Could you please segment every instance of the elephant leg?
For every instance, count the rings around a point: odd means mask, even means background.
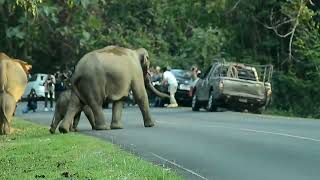
[[[75,115],[81,110],[81,106],[82,106],[80,101],[78,97],[73,93],[71,93],[71,95],[69,103],[67,109],[67,111],[62,121],[62,122],[59,127],[59,131],[62,133],[68,133],[71,126],[74,120]]]
[[[52,118],[52,122],[50,126],[50,130],[49,130],[51,134],[54,134],[58,125],[62,120],[63,116],[61,112],[60,113],[59,109],[56,109],[54,115],[53,120]]]
[[[81,111],[80,111],[75,115],[71,128],[70,126],[70,131],[75,132],[79,131],[78,130],[77,126],[78,126],[81,114]]]
[[[0,135],[6,135],[11,133],[11,122],[15,109],[16,103],[14,97],[6,93],[3,93],[0,98]]]
[[[84,112],[86,116],[89,121],[93,131],[95,128],[95,122],[94,115],[91,109],[88,105],[85,105],[83,108],[83,112]]]
[[[134,82],[132,88],[133,94],[136,102],[139,106],[140,110],[141,110],[144,122],[144,126],[147,127],[153,127],[155,124],[155,122],[151,119],[149,107],[149,103],[147,93],[145,88],[143,84],[142,83],[138,83]]]
[[[109,130],[110,128],[111,127],[107,125],[105,119],[103,112],[102,105],[99,106],[97,103],[93,102],[94,103],[90,104],[90,109],[91,107],[94,116],[95,124],[95,130]]]
[[[122,129],[123,127],[121,122],[121,118],[123,107],[123,101],[119,100],[121,101],[116,101],[113,103],[112,112],[112,116],[111,129]]]

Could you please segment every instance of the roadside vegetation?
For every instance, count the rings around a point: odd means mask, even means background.
[[[171,65],[172,67],[190,69],[191,65],[196,64],[204,71],[213,60],[222,59],[253,64],[273,64],[275,68],[272,87],[273,91],[272,109],[285,112],[304,117],[320,117],[320,80],[320,0],[292,0],[288,1],[270,0],[194,0],[190,1],[182,0],[51,0],[0,0],[0,44],[1,50],[13,57],[21,58],[33,64],[33,72],[39,72],[46,70],[54,72],[57,66],[72,66],[87,52],[112,44],[132,48],[145,47],[150,54],[152,65],[158,65],[162,66]]]
[[[67,135],[60,134],[50,135],[47,128],[19,119],[13,119],[14,134],[7,136],[0,136],[0,179],[12,180],[17,179],[61,179],[65,178],[74,179],[155,179],[183,179],[170,169],[163,168],[144,161],[128,153],[121,150],[117,147],[111,144],[96,138],[82,135],[78,133],[71,133]]]

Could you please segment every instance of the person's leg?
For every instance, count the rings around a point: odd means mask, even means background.
[[[50,107],[52,111],[53,109],[53,91],[51,91],[49,92],[50,98]]]
[[[48,92],[45,92],[45,111],[48,111],[47,106],[48,96]]]
[[[169,86],[170,100],[170,104],[177,104],[175,97],[175,92],[176,94],[177,87],[173,85],[171,85]]]
[[[170,105],[167,107],[177,107],[178,105],[175,98],[175,94],[177,90],[177,86],[173,85],[169,85],[170,100]]]

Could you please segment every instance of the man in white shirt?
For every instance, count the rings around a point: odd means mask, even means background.
[[[171,67],[169,66],[167,66],[166,70],[163,74],[163,83],[166,84],[166,83],[168,84],[168,88],[170,95],[170,104],[166,107],[178,107],[178,105],[175,98],[175,94],[177,90],[178,85],[177,81],[175,77],[170,70],[171,70]]]

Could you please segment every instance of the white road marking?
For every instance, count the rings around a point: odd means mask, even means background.
[[[171,164],[190,173],[200,178],[206,180],[210,180],[193,171],[184,167],[183,166],[171,161],[166,159],[163,157],[151,152],[152,155]]]
[[[294,138],[299,139],[308,140],[318,142],[320,142],[320,139],[317,139],[306,137],[295,135],[288,134],[284,133],[280,133],[265,131],[250,129],[240,129],[238,130],[253,132],[260,133],[269,134],[283,136]]]
[[[307,140],[316,142],[320,142],[320,139],[318,139],[307,137],[296,135],[284,133],[275,132],[267,131],[258,130],[242,128],[229,127],[225,126],[217,125],[209,125],[207,126],[203,126],[205,127],[220,128],[231,129],[243,131],[259,133],[268,134],[283,136],[298,139]],[[163,121],[160,122],[160,123],[173,125],[174,124],[178,125],[178,123]],[[179,124],[180,126],[182,125],[180,124]]]

